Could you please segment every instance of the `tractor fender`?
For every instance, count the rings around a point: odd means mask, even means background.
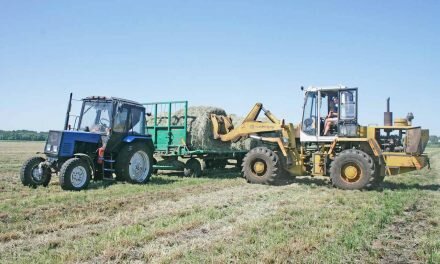
[[[148,147],[152,149],[150,150],[154,150],[154,146],[151,135],[139,136],[129,135],[131,136],[126,136],[122,141],[127,144],[130,144],[136,142],[143,142],[147,143]]]
[[[82,153],[76,153],[75,152],[74,157],[79,158],[86,161],[89,165],[92,170],[93,173],[95,170],[95,165],[92,159],[89,155]]]

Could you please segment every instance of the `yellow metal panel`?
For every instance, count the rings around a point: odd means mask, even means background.
[[[315,156],[314,154],[314,162],[313,171],[315,175],[322,175],[323,173],[322,167],[320,166],[321,160],[321,155],[316,154]]]
[[[365,126],[360,126],[359,129],[359,137],[364,138],[368,137],[367,136],[367,127]]]
[[[428,163],[428,159],[425,155],[419,156],[412,156],[404,154],[386,153],[384,153],[385,162],[388,167],[393,167],[412,168],[417,169],[419,170],[425,167]]]

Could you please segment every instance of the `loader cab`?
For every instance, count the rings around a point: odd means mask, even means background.
[[[318,88],[312,87],[305,90],[305,99],[303,109],[303,116],[301,126],[300,138],[302,142],[331,142],[337,137],[353,137],[357,136],[357,124],[358,126],[357,109],[358,93],[357,88],[350,88],[339,86],[337,87],[326,87]],[[327,124],[329,127],[327,134],[325,133]]]

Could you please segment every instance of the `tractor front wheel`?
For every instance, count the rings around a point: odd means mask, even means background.
[[[79,191],[87,188],[90,182],[91,178],[91,170],[89,164],[85,161],[79,158],[71,158],[65,162],[61,167],[59,177],[59,181],[62,189],[65,190]]]
[[[146,144],[140,143],[136,143],[124,146],[119,152],[116,162],[116,173],[118,177],[123,179],[130,183],[141,184],[147,183],[149,180],[153,171],[153,155],[152,151]]]
[[[369,155],[362,151],[354,149],[350,149],[341,152],[335,159],[331,164],[330,173],[331,180],[333,185],[341,189],[352,190],[361,189],[370,187],[374,184],[375,166],[373,159]]]
[[[45,162],[45,159],[39,156],[35,156],[27,160],[23,165],[20,172],[20,177],[21,181],[24,186],[28,186],[34,188],[41,185],[42,186],[47,187],[51,179],[51,172],[50,168],[44,166],[40,167],[41,163]]]

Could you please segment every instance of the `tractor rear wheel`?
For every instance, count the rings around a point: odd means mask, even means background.
[[[28,186],[34,188],[41,185],[42,186],[47,187],[51,179],[51,172],[49,168],[45,167],[39,168],[40,163],[44,162],[45,160],[43,157],[35,156],[25,161],[21,169],[20,173],[20,177],[21,181],[24,186]]]
[[[91,178],[91,170],[89,164],[85,161],[79,158],[71,158],[65,162],[61,167],[60,171],[59,178],[60,185],[63,190],[68,190],[79,191],[87,188],[90,182]]]
[[[125,146],[120,150],[117,158],[115,167],[117,176],[123,179],[128,182],[138,184],[143,184],[148,182],[150,178],[153,171],[153,155],[152,150],[145,144],[139,143],[133,143]]]
[[[201,163],[198,159],[194,158],[190,158],[185,164],[184,173],[185,176],[190,177],[201,177],[203,172],[203,167]]]
[[[373,185],[375,176],[375,165],[373,159],[369,155],[362,151],[354,149],[349,149],[341,152],[334,160],[331,164],[330,173],[331,180],[333,185],[339,188],[349,190],[353,190],[367,188],[371,187]]]
[[[283,176],[284,170],[283,165],[277,153],[265,147],[258,147],[249,151],[245,156],[243,160],[242,167],[242,171],[245,177],[249,183],[266,184],[276,184]]]

